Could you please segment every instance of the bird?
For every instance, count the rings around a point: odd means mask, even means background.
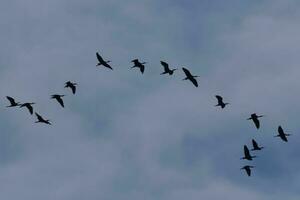
[[[20,102],[16,102],[15,99],[9,96],[6,96],[6,97],[10,103],[10,105],[8,106],[5,107],[13,107],[20,106]]]
[[[264,116],[265,115],[258,115],[255,113],[251,114],[251,117],[246,120],[252,120],[254,123],[257,129],[261,128],[260,127],[260,122],[258,118],[260,118]]]
[[[35,114],[37,118],[38,121],[35,121],[35,123],[44,123],[50,125],[51,125],[51,124],[50,120],[47,120],[43,119],[43,117],[37,113],[35,111]]]
[[[28,109],[31,115],[33,114],[33,109],[32,105],[36,104],[33,102],[30,103],[24,103],[20,105],[20,108],[25,107]]]
[[[144,73],[145,68],[144,64],[146,64],[146,62],[141,62],[137,59],[133,59],[135,60],[130,61],[134,63],[134,66],[130,67],[133,68],[139,68],[142,74]]]
[[[247,146],[245,144],[244,146],[244,157],[243,157],[240,159],[253,160],[251,159],[257,157],[255,156],[251,156],[250,152]]]
[[[170,69],[168,63],[164,62],[165,61],[160,61],[161,64],[164,68],[164,72],[161,73],[161,75],[166,74],[172,75],[174,72],[175,71],[178,69]]]
[[[71,81],[67,81],[65,84],[65,88],[69,88],[67,87],[71,88],[73,94],[77,93],[76,92],[76,87],[77,83],[72,83]]]
[[[64,107],[64,103],[62,99],[62,97],[66,96],[65,95],[61,95],[56,94],[52,95],[51,94],[51,99],[56,99],[61,106]]]
[[[182,68],[182,69],[184,72],[186,76],[187,77],[182,80],[189,80],[193,83],[195,87],[198,87],[198,84],[196,79],[195,78],[200,76],[195,76],[190,73],[190,71],[185,68]]]
[[[99,63],[95,66],[98,66],[103,65],[103,66],[112,70],[114,69],[107,63],[112,62],[110,61],[104,61],[104,59],[102,58],[98,52],[96,52],[96,56],[98,60]]]
[[[253,138],[252,141],[253,149],[250,150],[252,151],[261,150],[265,147],[259,147],[257,143]]]
[[[288,134],[284,133],[284,131],[280,125],[278,128],[278,135],[274,136],[276,137],[280,137],[283,141],[288,142],[288,140],[286,136],[290,136],[292,134]]]
[[[242,171],[244,169],[249,177],[250,175],[251,177],[251,168],[254,168],[254,166],[251,166],[247,165],[241,168]]]
[[[221,96],[217,95],[214,96],[217,98],[218,102],[218,104],[214,106],[219,106],[223,109],[226,108],[224,107],[230,103],[225,103],[223,102],[223,98]]]

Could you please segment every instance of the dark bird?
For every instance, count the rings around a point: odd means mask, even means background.
[[[244,147],[244,157],[240,159],[253,160],[251,159],[256,157],[257,156],[252,156],[251,157],[250,152],[247,146],[245,144]]]
[[[130,67],[133,68],[139,68],[142,74],[144,73],[145,68],[144,64],[146,64],[146,62],[141,62],[137,59],[133,59],[135,60],[130,61],[134,63],[134,66]]]
[[[76,92],[76,87],[77,83],[73,83],[70,81],[69,81],[65,83],[65,88],[69,88],[67,87],[71,88],[73,94],[77,93]]]
[[[9,96],[6,96],[6,97],[10,103],[10,105],[6,107],[13,107],[20,106],[20,102],[17,102],[14,100],[15,99]]]
[[[182,68],[182,69],[184,72],[186,76],[187,77],[182,80],[190,80],[194,85],[194,86],[198,87],[198,84],[196,79],[195,78],[200,76],[195,76],[190,73],[190,71],[185,68]]]
[[[96,52],[96,55],[99,63],[95,66],[98,66],[103,65],[103,66],[112,70],[114,69],[107,63],[112,62],[110,61],[104,61],[104,59],[100,56],[98,52]]]
[[[218,102],[218,104],[214,106],[219,106],[223,109],[226,108],[224,107],[230,103],[225,103],[223,102],[223,98],[221,96],[217,95],[215,97],[217,98]]]
[[[50,120],[47,120],[43,119],[43,117],[37,113],[35,111],[35,114],[37,118],[38,121],[35,121],[35,123],[43,123],[51,125]]]
[[[56,99],[61,106],[64,107],[64,103],[62,99],[63,96],[65,96],[65,95],[61,95],[55,94],[51,96],[51,99]]]
[[[252,151],[261,150],[265,147],[259,147],[257,143],[253,138],[252,141],[253,149],[250,150]]]
[[[241,170],[245,170],[248,176],[251,176],[251,168],[254,168],[254,166],[251,166],[247,165],[243,167],[242,166]]]
[[[32,105],[36,103],[33,102],[31,103],[24,103],[20,105],[20,108],[25,107],[28,109],[31,115],[33,114],[33,109]]]
[[[274,136],[276,137],[280,137],[283,141],[288,142],[288,140],[286,136],[290,136],[292,134],[288,134],[284,133],[284,132],[281,126],[279,126],[278,129],[278,135]]]
[[[246,120],[252,120],[254,123],[257,129],[261,128],[260,127],[260,122],[258,118],[260,118],[264,116],[265,115],[258,115],[260,116],[256,115],[256,113],[251,114],[251,117]]]
[[[176,69],[170,69],[168,63],[164,62],[165,61],[160,61],[161,64],[164,68],[164,72],[161,73],[161,75],[166,74],[172,75],[173,74],[175,70],[178,70]]]

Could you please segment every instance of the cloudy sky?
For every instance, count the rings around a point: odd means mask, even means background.
[[[300,2],[296,0],[230,0],[226,1],[196,0],[181,1],[177,0],[31,0],[5,0],[0,3],[0,24],[1,28],[0,51],[1,130],[0,135],[0,198],[10,200],[28,199],[33,200],[100,200],[141,200],[183,200],[216,200],[249,199],[262,200],[298,200],[300,195],[299,124],[298,120],[300,91],[299,69],[300,57]],[[249,162],[239,160],[243,155],[243,144],[251,145],[251,139],[255,139],[265,148],[251,164],[256,165],[252,177],[248,178],[240,168]],[[52,121],[53,125],[35,124],[35,118],[24,109],[7,108],[7,94],[22,102],[36,102],[35,110]],[[181,81],[184,76],[181,70],[170,76],[160,76],[161,71],[160,60],[166,61],[173,67],[188,67],[195,75],[200,75],[198,89],[186,81]],[[112,60],[113,71],[95,67],[97,50],[108,60]],[[247,118],[253,112],[266,115],[261,121],[262,127],[258,131]],[[279,125],[292,135],[287,144],[274,137]],[[145,73],[130,69],[134,57],[147,62]],[[216,94],[222,95],[231,105],[224,110],[214,107]],[[62,87],[67,80],[78,82],[78,91],[76,96]],[[49,97],[53,93],[66,94],[64,109]]]

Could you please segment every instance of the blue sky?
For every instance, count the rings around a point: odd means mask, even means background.
[[[55,199],[59,200],[102,199],[106,200],[117,199],[157,199],[161,200],[200,199],[216,200],[220,199],[299,200],[300,163],[298,159],[299,139],[298,131],[299,65],[300,35],[299,20],[299,2],[292,0],[282,1],[278,0],[248,1],[235,0],[223,1],[158,1],[76,0],[28,1],[14,0],[3,2],[0,8],[1,43],[0,48],[0,89],[2,97],[0,145],[0,198],[5,199]],[[52,120],[53,126],[34,124],[35,118],[30,116],[26,110],[6,108],[7,102],[5,98],[8,94],[23,102],[32,101],[37,103],[34,108],[42,115]],[[253,138],[266,147],[251,164],[256,166],[250,178],[238,169],[248,162],[239,160],[243,155],[243,145],[250,145]],[[161,75],[160,59],[177,68],[186,67],[199,76],[199,88],[193,87],[190,83],[181,81],[184,76],[180,70],[171,77]],[[106,59],[111,60],[114,71],[96,68],[96,50]],[[141,75],[137,70],[131,70],[130,60],[137,58],[147,62],[145,74]],[[261,120],[262,126],[259,131],[246,119],[254,112],[267,115]],[[280,124],[287,132],[293,134],[287,144],[274,137]],[[222,95],[231,105],[223,111],[214,107],[216,94]],[[64,110],[49,98],[53,93],[66,93]],[[62,87],[67,80],[78,82],[78,93],[74,96]]]

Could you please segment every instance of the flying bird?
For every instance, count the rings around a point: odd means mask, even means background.
[[[288,140],[286,136],[290,136],[292,134],[288,134],[284,133],[284,131],[280,125],[278,128],[278,135],[274,136],[276,137],[280,137],[283,141],[288,142]]]
[[[253,160],[251,159],[257,157],[255,156],[251,156],[250,152],[247,146],[245,144],[244,146],[244,157],[243,157],[240,159]]]
[[[20,106],[20,102],[16,102],[15,99],[9,96],[6,96],[6,97],[10,103],[10,105],[6,107],[13,107]]]
[[[251,176],[251,168],[254,168],[254,166],[251,166],[247,165],[243,167],[242,166],[241,170],[245,170],[248,176]]]
[[[64,107],[64,103],[62,99],[62,97],[66,96],[65,95],[61,95],[55,94],[51,96],[51,99],[56,99],[61,106]]]
[[[130,67],[133,68],[139,68],[142,74],[144,73],[145,68],[144,64],[146,64],[146,62],[141,62],[137,59],[133,59],[135,60],[130,61],[134,63],[134,66]]]
[[[96,56],[98,60],[98,64],[95,66],[98,66],[103,65],[103,66],[112,70],[114,69],[107,63],[112,62],[110,61],[104,61],[104,60],[97,51],[96,53]]]
[[[253,149],[250,150],[253,151],[261,150],[265,147],[259,147],[259,146],[255,140],[253,138],[252,141]]]
[[[260,127],[260,123],[259,118],[263,117],[265,115],[258,115],[255,113],[251,114],[251,117],[246,120],[252,120],[254,123],[257,129],[261,128]]]
[[[73,83],[70,81],[69,81],[65,83],[65,88],[69,88],[67,87],[71,88],[73,94],[77,93],[76,92],[76,87],[77,83]]]
[[[196,79],[195,78],[200,76],[195,76],[190,73],[190,71],[185,68],[182,68],[182,69],[184,72],[186,76],[187,77],[182,80],[189,80],[193,83],[195,87],[198,87],[198,84]]]
[[[172,75],[173,74],[175,70],[178,70],[176,69],[170,69],[168,63],[164,62],[165,61],[160,61],[161,64],[164,68],[164,72],[161,73],[161,75],[166,74]]]
[[[20,105],[20,108],[25,107],[28,109],[31,115],[33,114],[33,109],[32,105],[36,104],[33,102],[31,103],[24,103]]]
[[[50,125],[51,125],[50,120],[47,120],[43,119],[43,117],[37,113],[35,111],[35,114],[37,118],[38,121],[35,121],[35,123],[44,123]]]
[[[214,106],[219,106],[223,109],[226,108],[224,107],[230,103],[225,103],[223,102],[223,98],[221,96],[217,95],[215,97],[217,98],[218,104]]]

